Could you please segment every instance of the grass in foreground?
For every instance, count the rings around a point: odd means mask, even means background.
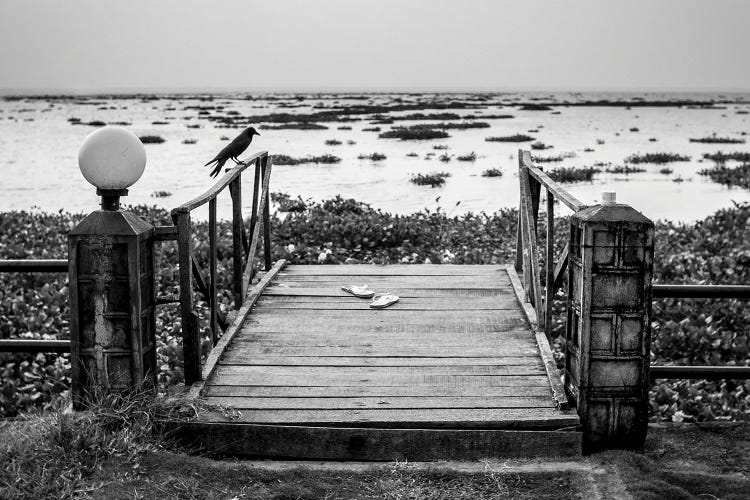
[[[160,422],[166,419],[179,419],[193,417],[199,409],[184,401],[154,398],[150,393],[143,391],[124,395],[110,394],[99,397],[86,411],[69,414],[59,411],[43,415],[31,415],[13,420],[0,421],[0,499],[39,498],[80,498],[96,492],[98,484],[89,479],[114,459],[118,464],[118,469],[131,472],[138,468],[142,457],[145,453],[157,451],[169,442]]]

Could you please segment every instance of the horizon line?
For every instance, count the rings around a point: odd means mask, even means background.
[[[223,93],[309,93],[313,94],[328,93],[450,93],[575,93],[704,93],[711,94],[722,93],[735,94],[750,93],[750,89],[695,87],[628,87],[614,88],[582,87],[578,88],[530,87],[525,88],[511,87],[490,87],[486,86],[466,87],[387,86],[357,87],[325,87],[264,86],[251,88],[221,87],[105,87],[95,89],[71,88],[18,88],[14,87],[0,88],[0,96],[29,95],[97,95],[120,94],[200,94]]]

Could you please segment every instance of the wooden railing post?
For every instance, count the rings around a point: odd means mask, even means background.
[[[191,231],[191,218],[189,212],[182,212],[173,215],[178,233],[178,248],[180,295],[180,302],[182,329],[185,384],[189,385],[201,380],[201,338],[198,325],[198,319],[193,309],[193,285]]]
[[[210,282],[208,287],[210,311],[210,325],[213,345],[215,346],[218,341],[218,325],[217,316],[218,310],[217,287],[217,244],[216,240],[217,236],[217,224],[216,197],[209,201],[209,270]]]
[[[546,268],[545,279],[544,321],[544,331],[549,340],[552,328],[552,309],[555,292],[555,273],[554,250],[554,195],[549,191],[547,191],[546,204],[547,219],[546,234],[546,253],[545,264]]]
[[[522,236],[524,287],[527,299],[538,312],[541,306],[539,263],[539,258],[536,231],[536,216],[534,212],[534,193],[531,187],[530,178],[526,164],[530,162],[529,152],[519,150],[520,216],[520,225]],[[538,200],[539,190],[537,190],[536,205],[538,211]],[[539,321],[543,322],[543,315],[539,315]]]
[[[243,274],[243,248],[244,246],[242,232],[244,225],[242,217],[241,204],[241,175],[238,175],[229,185],[233,208],[233,273],[234,308],[239,310],[242,304],[243,296],[243,284],[242,280]]]
[[[567,391],[576,402],[584,433],[584,449],[589,451],[609,447],[640,448],[645,440],[648,420],[647,412],[648,402],[652,271],[653,259],[654,225],[650,220],[629,206],[610,201],[578,212],[571,218],[571,236],[569,256],[569,279],[565,383]]]
[[[263,207],[264,249],[264,256],[265,270],[268,271],[272,268],[271,244],[270,225],[270,196],[268,195],[264,197],[265,202]],[[270,158],[267,156],[262,159],[262,177],[265,183],[267,169],[271,169],[270,162]],[[267,192],[268,186],[263,185],[264,192]]]

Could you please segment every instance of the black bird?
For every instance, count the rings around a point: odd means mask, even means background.
[[[208,166],[215,162],[214,168],[211,173],[211,177],[217,177],[226,161],[231,158],[235,163],[239,164],[240,162],[237,157],[244,152],[251,143],[253,135],[260,135],[254,127],[249,127],[240,134],[219,152],[212,160],[204,165]]]

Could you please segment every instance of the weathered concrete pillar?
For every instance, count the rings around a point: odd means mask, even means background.
[[[102,196],[102,210],[94,211],[70,232],[68,241],[71,318],[71,355],[74,405],[78,408],[89,393],[111,390],[125,390],[155,383],[156,369],[154,254],[154,227],[139,217],[119,208],[119,197],[127,194],[127,187],[139,178],[145,164],[145,150],[137,137],[122,129],[104,128],[88,137],[79,155],[79,163],[84,176],[97,187],[97,194]],[[102,154],[102,146],[115,157],[109,158]],[[122,172],[114,172],[120,162],[124,164]],[[141,168],[132,173],[133,163]]]
[[[605,204],[593,206],[572,216],[569,261],[568,314],[566,336],[566,389],[576,404],[583,426],[585,451],[604,448],[641,448],[647,434],[651,301],[651,285],[653,262],[654,225],[650,220],[628,205],[615,204],[612,193],[605,197]]]

